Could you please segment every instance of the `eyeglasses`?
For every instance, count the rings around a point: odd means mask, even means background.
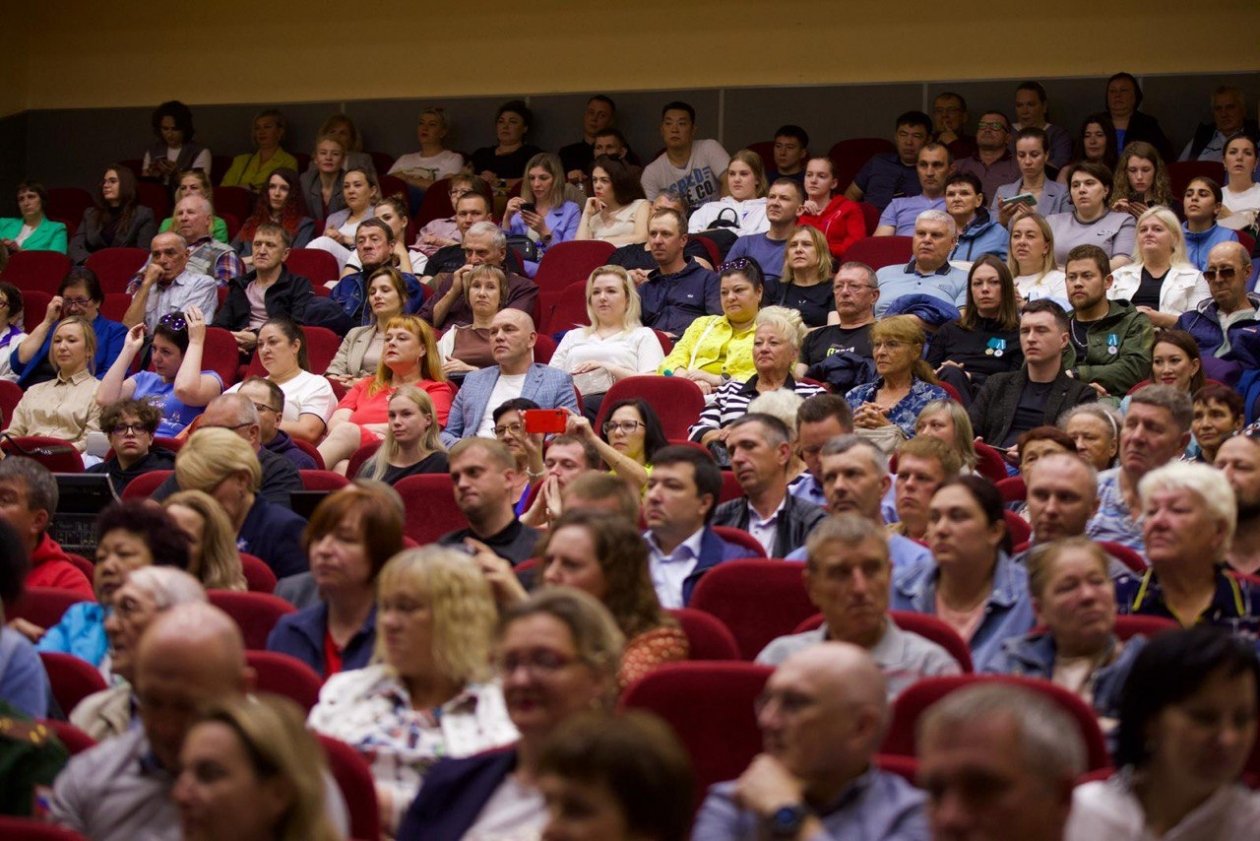
[[[281,410],[266,404],[258,403],[256,402],[253,404],[259,412],[268,411],[279,414]]]
[[[120,423],[113,426],[110,431],[111,434],[120,436],[129,434],[136,435],[143,433],[149,433],[150,431],[146,426],[140,423]]]
[[[977,123],[978,130],[1007,131],[1007,127],[1004,123],[996,121],[982,121]]]
[[[176,332],[185,332],[187,329],[187,322],[182,312],[172,312],[161,316],[158,324]]]
[[[839,291],[859,291],[865,289],[875,289],[876,287],[870,284],[846,282],[841,282],[833,284],[833,289]]]
[[[1233,279],[1238,273],[1235,268],[1226,266],[1218,269],[1208,268],[1203,271],[1203,276],[1207,281],[1212,282],[1216,280],[1218,276],[1223,280],[1228,281]]]
[[[516,422],[507,424],[495,426],[493,430],[497,437],[501,437],[510,434],[520,434],[523,430],[523,424],[519,422]]]
[[[602,429],[605,435],[611,435],[618,432],[626,434],[631,434],[641,427],[646,425],[640,421],[624,421],[620,422],[612,421],[608,421],[603,424]]]
[[[535,675],[554,673],[576,662],[577,658],[549,649],[538,649],[527,652],[505,654],[499,659],[498,666],[502,676],[506,677],[511,675],[519,669],[523,668]]]
[[[92,299],[83,297],[74,297],[76,298],[63,297],[63,304],[69,306],[82,307],[92,303]]]

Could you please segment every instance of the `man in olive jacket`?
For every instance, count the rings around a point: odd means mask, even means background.
[[[1080,245],[1070,250],[1065,265],[1066,285],[1073,312],[1069,327],[1069,351],[1066,366],[1068,376],[1091,385],[1101,398],[1122,399],[1130,388],[1148,377],[1155,332],[1150,320],[1128,301],[1108,300],[1107,293],[1113,281],[1106,252],[1094,245]]]

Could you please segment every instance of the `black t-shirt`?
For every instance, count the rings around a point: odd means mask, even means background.
[[[834,291],[830,282],[823,282],[810,286],[798,286],[794,284],[778,284],[777,304],[799,311],[805,324],[810,328],[826,325],[828,317],[834,309]]]
[[[609,258],[607,264],[620,266],[628,270],[635,269],[656,270],[658,267],[644,243],[632,243],[617,248]],[[707,263],[710,259],[708,250],[695,238],[690,238],[684,246],[684,256],[689,263],[692,258],[704,259]]]
[[[493,171],[499,178],[504,180],[522,178],[529,160],[543,150],[528,144],[526,144],[506,155],[496,155],[494,146],[481,147],[473,152],[471,163],[473,173],[478,175],[485,170]]]
[[[515,518],[507,527],[497,534],[486,537],[480,537],[467,528],[448,533],[439,538],[438,543],[443,546],[462,547],[464,539],[470,537],[478,539],[499,556],[508,560],[515,566],[532,557],[535,546],[540,536],[538,531],[523,524]]]
[[[995,319],[977,318],[975,328],[971,330],[963,329],[958,322],[950,322],[942,326],[932,338],[925,358],[934,369],[947,360],[959,363],[969,375],[974,394],[990,374],[1017,370],[1022,364],[1023,358],[1017,330],[1004,330]]]
[[[1020,394],[1011,426],[1006,438],[1000,446],[1007,448],[1013,446],[1024,432],[1044,424],[1045,409],[1053,383],[1036,383],[1029,381]]]
[[[1135,307],[1146,306],[1155,310],[1159,310],[1159,299],[1164,277],[1154,278],[1147,269],[1142,268],[1140,284],[1133,296],[1131,302]]]
[[[829,325],[808,333],[803,344],[800,355],[800,361],[809,367],[828,357],[837,353],[850,352],[867,359],[874,358],[870,340],[870,332],[874,323],[852,328],[844,328],[838,325]]]
[[[443,473],[449,472],[449,466],[447,454],[443,452],[435,452],[413,465],[399,467],[389,466],[380,480],[392,486],[405,477],[424,474]]]
[[[1093,322],[1081,322],[1073,317],[1070,322],[1069,338],[1079,360],[1083,362],[1087,355],[1089,326]]]
[[[153,446],[145,457],[124,470],[121,466],[116,456],[88,468],[86,472],[93,473],[106,473],[110,478],[116,493],[121,493],[129,482],[145,473],[158,470],[174,470],[175,453],[163,447]]]

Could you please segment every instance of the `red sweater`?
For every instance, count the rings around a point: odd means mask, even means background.
[[[91,582],[84,574],[68,557],[57,542],[45,533],[32,554],[31,561],[31,568],[25,580],[26,587],[45,587],[65,590],[76,593],[88,601],[95,601],[95,596]]]
[[[798,224],[811,226],[819,230],[825,235],[833,258],[840,259],[852,244],[866,236],[866,226],[864,214],[858,203],[847,199],[842,195],[835,195],[820,215],[803,214],[797,218]]]

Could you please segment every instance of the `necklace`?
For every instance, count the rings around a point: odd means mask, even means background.
[[[1072,318],[1069,322],[1071,336],[1073,344],[1082,347],[1087,347],[1088,329],[1086,326],[1086,339],[1081,339],[1077,334],[1077,326],[1078,322],[1076,318]]]

